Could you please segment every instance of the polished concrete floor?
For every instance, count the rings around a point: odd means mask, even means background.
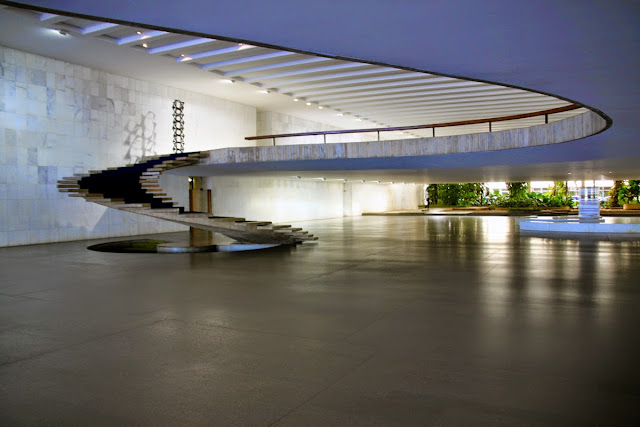
[[[99,253],[85,249],[92,241],[0,249],[0,425],[318,425],[535,426],[640,425],[640,242],[554,239],[518,236],[515,219],[504,217],[441,217],[362,217],[297,223],[321,238],[316,243],[250,252],[168,255]]]

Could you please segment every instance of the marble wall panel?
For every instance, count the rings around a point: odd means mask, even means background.
[[[0,46],[0,225],[0,246],[15,245],[182,230],[186,227],[120,211],[110,210],[57,192],[55,184],[58,179],[77,173],[135,162],[143,156],[172,152],[172,103],[175,98],[186,102],[185,123],[186,130],[185,147],[187,151],[207,150],[229,146],[251,146],[243,137],[255,135],[255,108],[203,95],[93,69]]]

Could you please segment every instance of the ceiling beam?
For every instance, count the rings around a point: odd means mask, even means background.
[[[274,52],[260,55],[250,56],[224,61],[212,63],[204,64],[200,65],[200,68],[205,70],[218,69],[227,66],[250,62],[270,59],[280,57],[296,54],[294,52],[280,51]]]
[[[405,102],[414,98],[429,96],[429,97],[436,96],[454,96],[461,93],[468,97],[476,93],[513,94],[521,93],[520,90],[501,87],[491,86],[475,86],[454,89],[428,90],[418,91],[408,94],[404,94],[384,95],[375,97],[371,97],[365,100],[358,101],[346,100],[338,100],[330,103],[333,105],[354,105],[377,104],[382,104],[388,102],[401,102]]]
[[[278,87],[283,87],[296,84],[316,81],[321,81],[339,79],[347,77],[367,75],[387,73],[390,72],[399,71],[393,68],[387,67],[381,67],[379,68],[375,68],[364,70],[333,74],[328,75],[314,76],[291,80],[280,83],[281,82],[277,83]]]
[[[153,31],[148,31],[141,34],[137,34],[120,38],[116,40],[116,44],[122,46],[129,46],[152,40],[153,39],[165,36],[171,35],[172,34],[163,31],[151,30]]]
[[[548,104],[551,103],[557,106],[562,106],[567,104],[563,101],[557,100],[555,101],[547,99],[537,99],[533,98],[529,100],[519,98],[510,100],[506,98],[498,100],[480,100],[476,101],[458,100],[454,102],[447,101],[439,102],[430,102],[401,107],[397,106],[383,107],[379,108],[373,107],[370,109],[362,109],[361,111],[371,114],[387,114],[393,112],[398,112],[403,114],[410,111],[442,110],[446,108],[461,108],[465,106],[488,106],[492,108],[498,106],[511,106],[524,107],[544,103]]]
[[[196,38],[184,41],[155,47],[147,50],[148,54],[157,54],[162,53],[164,54],[178,50],[183,49],[194,46],[197,46],[209,43],[215,42],[215,39],[203,38]]]
[[[60,15],[49,13],[43,13],[39,15],[39,20],[41,23],[50,24],[54,24],[65,20],[69,18],[68,17]]]
[[[321,62],[330,60],[330,58],[320,57],[313,57],[299,60],[280,63],[271,64],[249,68],[241,69],[230,71],[223,73],[224,76],[234,76],[272,69],[279,68],[284,68],[293,66],[302,65],[313,63]]]
[[[100,23],[86,27],[79,32],[83,35],[87,35],[96,36],[107,33],[107,32],[115,30],[120,25],[111,23]]]
[[[399,69],[397,73],[379,76],[360,78],[345,78],[328,82],[304,84],[294,84],[292,88],[288,82],[279,85],[282,87],[289,87],[285,90],[288,92],[292,92],[300,90],[306,90],[319,88],[348,87],[353,84],[381,81],[385,81],[402,79],[421,78],[426,77],[421,73],[417,73],[413,72],[409,73],[405,72],[403,73],[399,73]]]
[[[319,87],[317,90],[297,91],[290,91],[298,97],[304,97],[314,95],[327,95],[338,94],[347,92],[351,92],[355,93],[369,89],[388,88],[400,86],[406,86],[424,83],[424,84],[442,82],[450,82],[455,80],[447,77],[424,78],[423,76],[419,75],[411,78],[406,77],[402,79],[396,78],[397,81],[387,81],[383,83],[364,85],[358,85],[354,86],[352,83],[347,86],[343,84],[341,87],[327,88],[327,85],[315,85]],[[390,76],[384,76],[389,80]]]
[[[449,83],[433,84],[424,84],[386,89],[380,89],[367,91],[343,93],[334,95],[323,95],[316,97],[307,97],[306,99],[314,101],[330,102],[337,101],[345,98],[353,101],[373,99],[379,99],[388,95],[401,94],[416,92],[426,93],[430,91],[435,91],[439,89],[486,86],[486,84],[472,81],[454,81]]]
[[[256,48],[256,46],[249,45],[245,44],[238,44],[229,47],[211,50],[203,52],[199,52],[190,54],[188,60],[195,60],[210,57],[217,56],[242,50],[246,50]],[[185,62],[185,58],[176,58],[176,62]]]
[[[555,104],[539,104],[530,108],[520,109],[508,108],[508,107],[484,109],[475,108],[457,109],[452,112],[448,111],[433,112],[406,114],[399,114],[387,115],[387,120],[400,120],[404,119],[409,120],[418,117],[428,117],[436,123],[443,118],[447,120],[451,118],[474,119],[481,119],[487,117],[496,117],[496,115],[509,115],[514,114],[529,113],[557,107]],[[365,115],[365,116],[375,120],[375,116]]]
[[[330,71],[352,68],[361,67],[366,67],[371,65],[360,63],[342,63],[340,64],[330,66],[293,71],[279,73],[263,76],[246,79],[245,78],[245,82],[261,81],[270,80],[286,77]]]

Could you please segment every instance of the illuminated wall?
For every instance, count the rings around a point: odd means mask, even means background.
[[[56,181],[65,176],[134,162],[144,155],[172,152],[172,103],[175,98],[185,101],[186,150],[193,151],[232,146],[253,145],[244,140],[245,136],[255,134],[255,108],[203,95],[87,68],[11,49],[0,47],[0,246],[15,245],[182,230],[182,226],[110,209],[59,193],[56,188]]]

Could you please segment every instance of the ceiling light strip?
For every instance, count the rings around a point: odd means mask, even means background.
[[[166,53],[194,46],[197,46],[217,41],[215,39],[203,38],[198,38],[194,39],[188,40],[182,42],[174,43],[156,47],[148,50],[148,53],[153,54]]]
[[[249,68],[241,69],[236,70],[223,73],[224,76],[233,76],[268,70],[273,69],[282,68],[326,61],[330,60],[330,58],[318,57],[310,58],[287,62],[272,64]]]
[[[39,15],[39,21],[42,23],[50,24],[54,24],[63,21],[68,18],[68,17],[50,13],[43,13]]]
[[[89,35],[94,36],[101,35],[114,30],[118,27],[121,27],[117,24],[109,23],[100,23],[86,27],[79,32],[83,35]]]
[[[384,76],[377,79],[382,80],[395,80],[382,83],[354,86],[354,82],[346,82],[341,85],[344,87],[330,87],[328,88],[326,84],[316,85],[318,89],[314,90],[291,90],[298,96],[302,97],[316,95],[329,95],[350,92],[354,92],[380,88],[381,89],[402,86],[442,82],[447,82],[455,80],[447,77],[433,78],[423,78],[422,74],[411,78],[404,77]],[[337,81],[333,86],[340,86]],[[360,79],[364,81],[369,79]],[[374,77],[372,80],[376,80]]]
[[[244,57],[231,60],[205,64],[200,65],[200,68],[206,70],[216,69],[227,66],[234,65],[242,63],[251,62],[269,59],[291,55],[296,54],[293,52],[278,51],[270,53],[261,55],[251,56]]]
[[[122,46],[126,46],[136,44],[142,41],[147,41],[151,39],[160,37],[170,35],[169,33],[162,31],[157,31],[149,31],[141,34],[137,34],[120,38],[116,40],[116,44]]]
[[[344,63],[335,65],[323,67],[306,69],[279,73],[247,79],[245,79],[246,82],[261,81],[277,79],[279,78],[293,76],[308,74],[319,73],[321,72],[338,70],[350,68],[365,67],[369,66],[368,64],[356,63]]]
[[[379,98],[387,95],[413,93],[419,92],[422,93],[426,93],[430,91],[435,91],[439,89],[454,88],[488,86],[484,83],[469,81],[461,82],[457,81],[457,82],[437,84],[423,84],[403,87],[399,88],[381,89],[376,90],[359,92],[354,90],[352,92],[334,95],[324,95],[312,98],[315,99],[321,99],[327,102],[331,102],[331,100],[338,100],[347,98],[354,101],[371,99],[375,97]]]

